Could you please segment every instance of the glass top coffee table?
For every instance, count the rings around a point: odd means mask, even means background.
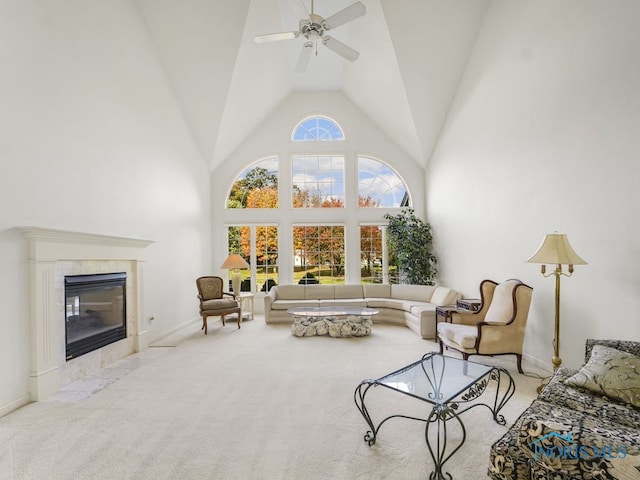
[[[313,307],[305,306],[303,307],[294,307],[287,310],[288,314],[292,315],[294,319],[291,330],[294,336],[305,336],[328,335],[332,337],[349,337],[370,335],[372,324],[371,317],[380,312],[375,309],[365,307],[343,306],[323,306]]]
[[[365,380],[359,384],[354,393],[354,398],[356,405],[370,429],[363,436],[369,446],[375,445],[381,426],[393,418],[403,418],[425,422],[425,437],[428,449],[435,466],[429,477],[431,480],[452,479],[451,475],[443,470],[443,466],[462,446],[466,438],[466,430],[461,418],[462,413],[479,406],[483,406],[489,409],[495,422],[503,426],[506,422],[500,411],[515,392],[515,384],[508,371],[502,368],[488,366],[436,353],[428,353],[420,360],[375,380]],[[371,387],[383,387],[400,395],[412,397],[425,402],[431,406],[428,416],[424,418],[400,414],[389,415],[376,425],[365,403],[365,398]],[[452,421],[462,430],[462,437],[456,445],[453,441],[447,441],[447,426]],[[402,402],[397,403],[399,409]],[[486,392],[485,397],[479,398]]]

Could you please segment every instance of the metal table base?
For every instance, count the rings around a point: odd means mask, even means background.
[[[458,392],[444,392],[447,380],[444,367],[438,372],[433,360],[436,357],[442,357],[443,366],[447,361],[456,363],[461,369],[464,375],[468,375],[468,369],[470,362],[431,353],[424,356],[422,360],[376,380],[365,380],[359,384],[354,393],[354,402],[370,429],[364,434],[364,440],[370,446],[375,445],[382,425],[394,418],[402,418],[425,422],[425,439],[429,453],[434,463],[434,469],[429,475],[430,480],[452,479],[452,475],[444,471],[444,466],[462,446],[466,439],[466,429],[461,417],[462,414],[474,408],[482,406],[490,410],[494,421],[503,426],[506,422],[504,416],[499,413],[515,392],[515,383],[507,370],[497,367],[486,367],[486,372],[476,378],[471,376],[472,380]],[[394,414],[385,418],[376,425],[365,403],[365,397],[372,387],[383,387],[428,403],[432,406],[429,414],[424,418],[398,414]],[[421,366],[427,386],[428,394],[403,391],[385,384],[385,380],[391,377],[396,377],[406,371],[417,368],[418,364]],[[452,421],[461,428],[462,434],[459,443],[455,444],[447,438],[447,431]],[[479,400],[491,382],[495,382],[495,394],[490,402],[486,403]]]

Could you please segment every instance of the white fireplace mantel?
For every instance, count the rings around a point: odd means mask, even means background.
[[[30,292],[30,327],[31,351],[30,395],[33,401],[43,400],[59,390],[63,384],[102,366],[134,352],[145,349],[148,345],[148,320],[144,316],[142,296],[145,257],[144,250],[154,241],[34,227],[18,227],[28,241]],[[64,321],[64,274],[109,273],[115,268],[127,271],[127,338],[116,343],[67,362],[65,356]]]

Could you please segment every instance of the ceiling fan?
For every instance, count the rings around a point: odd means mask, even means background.
[[[285,32],[254,36],[255,42],[260,43],[292,39],[302,37],[306,39],[297,62],[296,71],[300,73],[306,70],[312,52],[315,46],[317,51],[317,42],[321,41],[324,45],[350,62],[355,61],[359,56],[359,52],[331,36],[324,33],[363,16],[366,12],[365,5],[358,1],[330,16],[326,19],[315,13],[314,8],[314,0],[311,0],[311,12],[308,18],[304,18],[299,21],[299,31]]]

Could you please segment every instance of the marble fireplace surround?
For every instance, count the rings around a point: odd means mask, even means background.
[[[43,400],[60,390],[62,386],[91,374],[107,365],[146,348],[149,342],[148,333],[148,319],[144,316],[142,295],[144,279],[145,250],[153,241],[34,227],[20,227],[19,229],[28,240],[31,368],[30,377],[30,396],[32,401]],[[126,299],[127,338],[121,340],[89,353],[67,361],[65,347],[64,276],[73,275],[122,272],[127,272]]]

